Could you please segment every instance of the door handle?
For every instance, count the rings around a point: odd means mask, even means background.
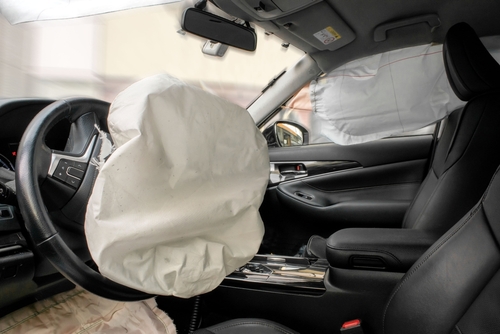
[[[285,181],[291,180],[308,176],[308,172],[306,167],[304,163],[286,163],[288,162],[278,163],[272,162],[270,165],[270,181],[269,179],[270,184],[276,184]]]
[[[293,164],[283,164],[279,166],[279,170],[281,175],[286,176],[305,176],[308,174],[305,165],[301,163],[297,163]]]

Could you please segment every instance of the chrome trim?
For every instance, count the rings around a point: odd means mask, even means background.
[[[333,160],[329,161],[290,161],[270,162],[270,168],[269,185],[275,185],[282,182],[295,180],[300,178],[327,175],[343,171],[350,170],[357,168],[363,168],[360,164],[354,161],[342,160]],[[285,171],[284,173],[280,173],[279,166],[284,165],[293,165],[296,164],[302,164],[305,166],[305,170],[301,171]]]
[[[52,153],[51,158],[51,162],[48,173],[49,176],[52,176],[58,165],[61,159],[64,159],[76,162],[86,163],[90,163],[89,162],[96,140],[97,136],[95,135],[92,139],[85,152],[82,156],[73,156],[60,154],[56,153]]]
[[[328,266],[327,264],[322,264],[311,263],[307,258],[293,258],[274,256],[268,256],[256,255],[250,262],[236,270],[225,279],[232,281],[249,282],[270,285],[279,285],[305,289],[321,291],[325,290],[324,280]]]

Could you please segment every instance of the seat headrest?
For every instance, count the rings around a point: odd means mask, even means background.
[[[490,54],[484,46],[475,32],[467,23],[458,23],[449,29],[444,42],[443,51],[444,62],[448,79],[452,88],[457,96],[463,101],[467,101],[478,95],[494,89],[500,89],[500,66]]]

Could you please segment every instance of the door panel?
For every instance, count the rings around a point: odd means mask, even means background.
[[[417,192],[428,170],[429,158],[432,147],[433,135],[392,138],[351,146],[341,146],[330,144],[270,149],[270,157],[275,176],[268,189],[260,210],[266,229],[266,234],[260,252],[287,255],[296,255],[305,244],[311,235],[316,234],[326,237],[343,227],[400,227],[406,211]],[[329,166],[318,170],[317,166]],[[281,175],[281,179],[276,179],[276,174]],[[298,173],[293,173],[294,168]]]
[[[400,226],[406,211],[419,188],[427,163],[425,159],[411,161],[364,168],[358,168],[341,172],[325,174],[321,176],[300,180],[281,183],[277,188],[277,196],[284,208],[310,218],[312,224],[330,225],[332,231],[347,227],[395,227]]]
[[[270,162],[301,161],[356,161],[364,167],[421,159],[427,159],[430,152],[431,146],[433,139],[433,135],[425,135],[421,136],[401,137],[388,138],[356,145],[342,146],[334,144],[319,144],[304,146],[269,148]]]

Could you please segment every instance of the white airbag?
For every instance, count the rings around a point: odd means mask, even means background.
[[[119,283],[153,294],[189,297],[211,291],[231,272],[251,259],[258,250],[264,231],[262,222],[258,211],[269,179],[269,160],[266,142],[245,109],[166,75],[157,75],[134,84],[119,95],[112,104],[108,120],[109,129],[116,149],[100,169],[87,209],[85,228],[89,249],[102,274]]]
[[[0,319],[0,334],[116,334],[122,333],[145,334],[177,334],[173,320],[158,307],[154,298],[142,301],[130,302],[124,302],[109,300],[93,294],[78,287],[72,290],[58,294],[31,304],[8,314]]]
[[[330,72],[320,79],[311,82],[310,93],[313,110],[321,120],[319,132],[337,144],[346,145],[355,144],[374,140],[392,135],[419,129],[442,119],[465,103],[457,98],[450,86],[445,73],[442,51],[442,45],[424,45],[397,50],[371,56],[354,61]],[[489,36],[481,39],[494,58],[500,63],[500,36]]]

